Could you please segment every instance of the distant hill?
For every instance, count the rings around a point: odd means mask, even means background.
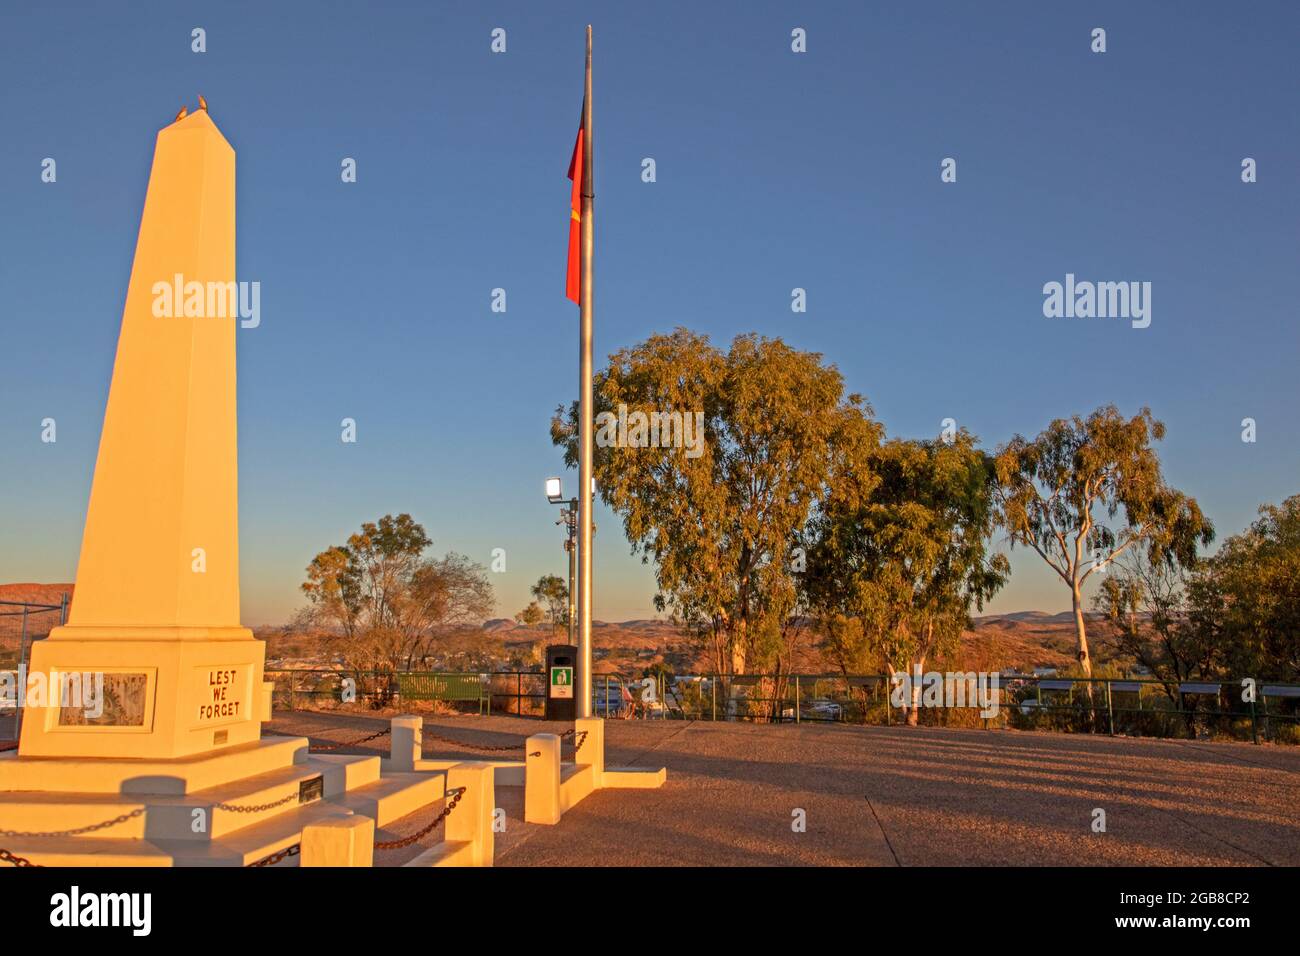
[[[14,583],[12,584],[0,584],[0,601],[8,601],[27,602],[39,604],[60,605],[63,593],[71,597],[75,586],[71,583],[61,584]]]
[[[70,584],[15,583],[11,584],[0,584],[0,601],[17,602],[59,608],[64,594],[71,595],[74,587]],[[0,661],[9,666],[16,660],[23,637],[23,608],[0,604]],[[26,619],[26,637],[28,642],[48,636],[50,629],[60,624],[60,612],[56,610],[44,610],[29,607]]]
[[[1068,667],[1075,661],[1072,612],[1021,611],[975,617],[972,628],[963,634],[959,666],[965,669],[998,670],[1005,668]],[[707,660],[695,643],[669,620],[637,619],[620,622],[592,621],[596,671],[638,672],[651,664],[664,661],[680,673],[708,670]],[[503,656],[520,647],[567,642],[565,628],[555,630],[548,624],[526,626],[508,618],[494,618],[475,628],[460,628],[446,634],[447,646],[496,648]],[[0,583],[0,600],[59,605],[63,593],[73,595],[73,584]],[[287,628],[257,628],[258,636],[274,639],[276,656],[312,656],[317,641],[309,635],[291,634]],[[803,672],[828,672],[834,669],[811,640],[804,640],[794,665]],[[20,618],[0,615],[0,651],[17,647]],[[1099,639],[1101,616],[1087,613],[1094,659],[1104,662],[1106,650]],[[29,637],[42,637],[57,620],[57,612],[29,617]]]

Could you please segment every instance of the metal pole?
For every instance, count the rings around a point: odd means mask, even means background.
[[[577,691],[577,717],[591,717],[592,617],[592,551],[593,405],[593,291],[594,207],[592,88],[592,29],[587,25],[583,115],[583,164],[581,240],[581,291],[579,419],[579,474],[578,639],[579,675]]]
[[[26,653],[26,647],[28,612],[28,608],[23,606],[19,653],[16,668],[15,711],[14,724],[14,740],[20,739],[23,714],[26,703],[26,681],[25,670],[23,666]]]
[[[575,645],[576,615],[576,565],[577,553],[576,528],[578,508],[578,502],[575,498],[569,502],[569,509],[566,518],[567,543],[569,576],[568,585],[568,644]]]

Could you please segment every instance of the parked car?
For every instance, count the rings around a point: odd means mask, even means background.
[[[592,696],[592,711],[595,715],[605,717],[621,717],[627,704],[622,695],[623,685],[621,681],[611,680],[607,684],[602,677],[598,677],[593,681]]]
[[[810,720],[837,721],[842,719],[843,710],[840,704],[828,699],[815,699],[802,703],[800,710],[801,717]],[[793,707],[785,707],[782,711],[782,720],[795,720],[795,712]]]
[[[841,720],[843,715],[843,710],[840,704],[828,699],[816,699],[806,704],[805,714],[815,719],[830,720]]]

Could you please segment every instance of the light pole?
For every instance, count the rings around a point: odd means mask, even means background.
[[[569,644],[574,644],[576,608],[575,586],[578,504],[577,498],[565,500],[562,493],[561,479],[557,477],[547,478],[546,484],[547,498],[553,504],[565,506],[556,525],[563,524],[566,529],[564,548],[568,555],[568,572],[567,619]]]

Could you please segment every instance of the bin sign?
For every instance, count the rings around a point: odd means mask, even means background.
[[[574,668],[570,666],[553,666],[550,670],[550,697],[555,698],[573,698],[573,680]]]

